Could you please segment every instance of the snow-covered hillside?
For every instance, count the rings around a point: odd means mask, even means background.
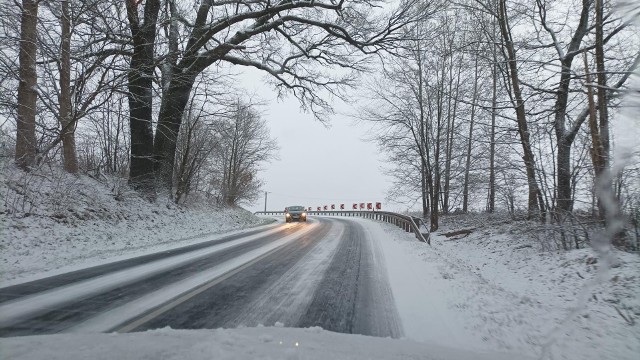
[[[99,181],[84,175],[75,176],[68,174],[57,168],[45,168],[26,173],[17,169],[12,163],[2,162],[0,175],[0,271],[2,275],[0,281],[3,285],[30,278],[44,272],[61,272],[127,257],[203,241],[205,234],[210,239],[217,234],[248,228],[269,223],[270,219],[261,219],[242,209],[220,208],[200,201],[188,206],[177,206],[170,201],[162,200],[150,204],[128,188],[125,180],[101,176]]]
[[[390,242],[382,242],[396,302],[407,334],[415,339],[460,347],[498,350],[530,355],[535,357],[561,359],[635,359],[640,352],[640,282],[640,255],[613,250],[614,259],[612,268],[604,266],[596,253],[590,248],[567,251],[544,251],[530,223],[506,221],[502,217],[479,214],[445,217],[440,231],[432,235],[432,246],[414,241],[412,236],[395,227],[383,226]],[[457,230],[474,228],[471,233],[448,237],[442,234]]]

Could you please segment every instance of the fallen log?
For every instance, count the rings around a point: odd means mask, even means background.
[[[469,229],[465,229],[453,231],[445,233],[443,233],[441,234],[449,238],[452,237],[461,235],[465,235],[466,236],[473,232],[475,229],[476,228],[473,228]]]

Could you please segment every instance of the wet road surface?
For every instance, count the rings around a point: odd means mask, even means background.
[[[307,327],[318,326],[330,331],[388,337],[401,337],[402,331],[382,260],[373,240],[368,238],[361,224],[338,218],[316,218],[307,223],[282,224],[267,230],[257,230],[187,247],[131,259],[0,289],[0,337],[64,332],[101,331],[141,331],[169,326],[176,329],[225,328],[263,325],[268,326]]]

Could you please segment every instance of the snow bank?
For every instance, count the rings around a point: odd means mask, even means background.
[[[416,241],[413,236],[386,224],[378,224],[379,230],[370,227],[371,231],[377,232],[384,252],[391,285],[407,338],[469,349],[487,349],[528,354],[535,357],[561,359],[636,359],[640,351],[640,328],[637,323],[640,311],[640,256],[616,251],[617,261],[613,269],[599,272],[597,255],[589,248],[564,252],[544,252],[521,225],[488,221],[476,222],[476,229],[465,237],[448,238],[440,234],[445,231],[460,230],[460,224],[453,221],[440,232],[432,235],[432,246]]]
[[[20,171],[11,162],[1,164],[0,183],[0,269],[2,285],[40,277],[46,272],[50,275],[78,268],[181,246],[201,241],[214,239],[216,234],[265,224],[273,220],[259,218],[242,209],[221,208],[202,203],[178,206],[164,199],[152,204],[140,198],[119,179],[102,177],[101,182],[86,176],[74,176],[57,169],[40,169],[27,173]]]
[[[192,360],[259,359],[398,359],[453,360],[472,359],[483,360],[520,359],[527,360],[523,357],[491,352],[483,353],[473,353],[444,347],[440,345],[414,342],[409,340],[401,340],[334,333],[317,328],[297,329],[273,327],[257,327],[257,328],[205,330],[179,330],[163,329],[139,333],[121,334],[83,334],[32,336],[0,339],[0,347],[3,359],[35,360],[40,359],[54,360],[59,359],[69,360],[136,359]]]

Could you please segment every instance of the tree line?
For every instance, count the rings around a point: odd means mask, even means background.
[[[637,217],[639,203],[638,164],[628,164],[626,169],[611,177],[610,170],[614,151],[611,120],[619,110],[621,96],[633,71],[640,63],[640,42],[638,28],[629,22],[628,13],[614,7],[614,2],[605,0],[462,0],[442,3],[434,16],[407,29],[409,39],[398,56],[387,57],[382,73],[367,84],[369,103],[362,107],[359,117],[374,124],[377,131],[374,138],[389,156],[389,172],[396,182],[390,196],[421,203],[424,217],[430,219],[431,231],[438,230],[440,214],[478,210],[493,212],[499,207],[513,214],[520,208],[525,209],[527,218],[563,226],[581,215],[605,221],[607,217],[605,206],[596,190],[614,193],[618,207]],[[628,246],[624,236],[617,236],[617,245]],[[563,237],[563,247],[569,248],[569,240]]]
[[[64,169],[72,173],[94,169],[127,177],[131,187],[153,201],[161,193],[179,202],[194,192],[204,192],[229,205],[255,197],[260,184],[256,174],[261,165],[275,156],[276,148],[257,109],[236,84],[238,69],[249,67],[261,71],[279,95],[296,97],[302,107],[324,122],[332,113],[332,98],[350,99],[350,89],[366,83],[368,104],[360,109],[359,117],[376,125],[376,139],[389,158],[389,171],[397,183],[390,196],[419,202],[434,231],[438,229],[440,214],[504,208],[514,215],[522,207],[528,218],[561,226],[584,214],[605,222],[608,213],[599,192],[614,193],[616,207],[637,217],[640,202],[637,163],[611,175],[612,155],[616,150],[611,120],[619,111],[621,96],[640,60],[638,30],[625,15],[637,13],[637,5],[631,2],[626,13],[615,8],[611,0],[404,0],[388,4],[375,0],[213,0],[106,0],[25,0],[0,8],[0,24],[4,35],[0,40],[0,93],[3,142],[13,142],[15,162],[25,171],[43,162],[61,159]]]
[[[234,77],[241,67],[258,69],[269,78],[279,95],[292,95],[299,99],[301,106],[323,121],[332,111],[328,96],[343,97],[375,53],[395,48],[405,25],[416,21],[428,6],[416,0],[402,0],[393,8],[380,6],[382,1],[356,0],[233,0],[192,0],[106,0],[25,0],[2,7],[0,16],[3,33],[0,67],[3,112],[7,120],[3,126],[3,134],[15,134],[15,163],[26,171],[46,161],[61,160],[65,170],[74,173],[94,167],[127,177],[131,187],[152,201],[161,193],[178,202],[194,190],[213,192],[227,205],[254,197],[260,184],[256,172],[264,162],[274,158],[276,148],[257,109],[235,84]]]

